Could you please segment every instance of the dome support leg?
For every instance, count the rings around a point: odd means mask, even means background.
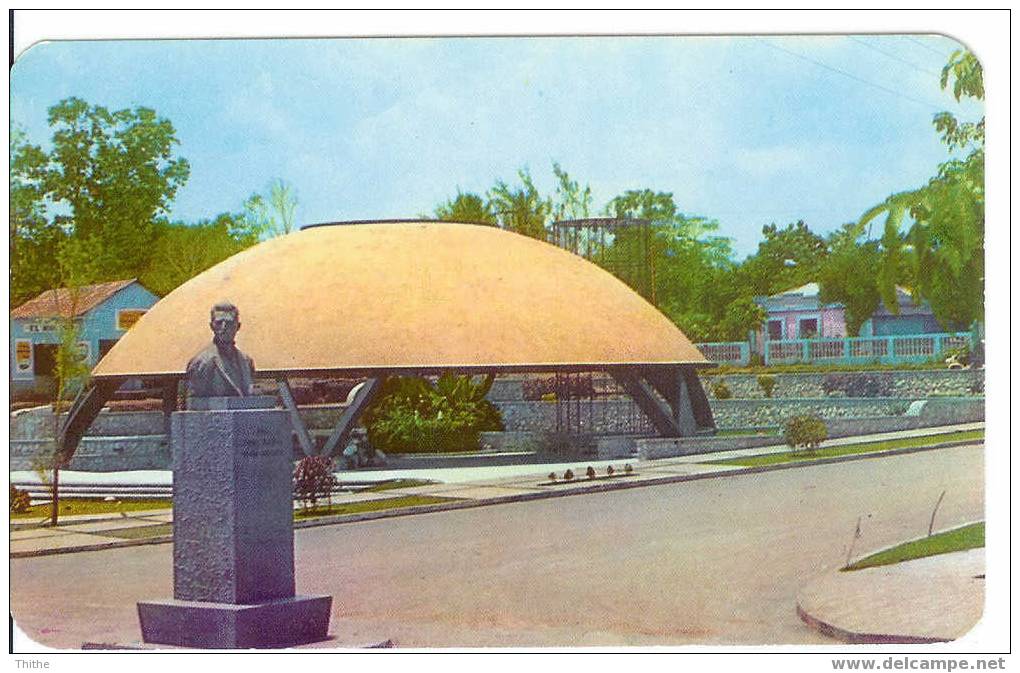
[[[299,413],[288,379],[284,376],[277,379],[278,390],[284,407],[287,410],[291,425],[297,437],[299,445],[306,456],[311,456],[315,455],[315,447],[313,443],[308,430]]]
[[[361,415],[368,405],[380,390],[382,378],[368,378],[342,415],[322,449],[319,455],[332,456],[340,445],[345,441]]]

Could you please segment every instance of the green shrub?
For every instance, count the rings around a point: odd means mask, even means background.
[[[571,469],[570,471],[569,469],[564,473],[563,478],[566,482],[567,481],[573,480],[574,476],[574,474]]]
[[[771,398],[776,384],[776,376],[769,374],[763,374],[758,376],[757,377],[757,382],[764,394],[766,398]]]
[[[303,503],[307,507],[315,507],[319,499],[329,500],[339,482],[333,472],[333,466],[332,459],[326,456],[306,456],[298,462],[293,475],[294,497]]]
[[[16,488],[14,485],[10,485],[10,496],[9,501],[10,513],[22,513],[27,512],[31,504],[29,493]]]
[[[712,383],[711,388],[713,394],[716,399],[730,399],[732,396],[732,392],[724,380],[721,379]]]
[[[817,449],[827,437],[827,429],[823,420],[815,414],[806,414],[792,417],[785,422],[784,437],[786,444],[796,451],[802,451],[806,453],[810,453]]]
[[[479,447],[479,433],[483,431],[500,431],[504,428],[498,409],[484,397],[492,386],[492,375],[477,385],[471,378],[446,373],[434,383],[422,378],[392,377],[384,383],[378,399],[365,414],[365,423],[369,441],[373,447],[387,453],[476,451]]]
[[[941,360],[944,364],[948,365],[953,369],[955,364],[962,368],[969,365],[971,355],[969,346],[965,344],[955,348],[947,349],[942,353]]]
[[[588,466],[586,470],[586,475],[588,479],[593,479],[596,477],[596,473],[595,469],[591,466]]]

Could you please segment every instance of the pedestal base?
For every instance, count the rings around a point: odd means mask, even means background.
[[[330,618],[332,598],[328,596],[297,596],[258,604],[246,605],[192,601],[168,600],[141,602],[137,604],[143,639],[147,643],[162,644],[196,648],[223,649],[250,648],[282,648],[326,639]]]

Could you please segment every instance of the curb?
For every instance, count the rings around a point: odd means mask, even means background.
[[[807,613],[798,602],[796,609],[797,615],[804,623],[829,637],[852,644],[931,644],[951,641],[946,639],[886,634],[872,634],[853,632],[823,621]]]
[[[799,468],[908,454],[985,443],[983,438],[979,440],[961,440],[917,447],[911,447],[833,457],[686,475],[674,475],[636,481],[607,483],[590,486],[487,498],[455,501],[439,504],[415,506],[355,514],[328,516],[294,523],[295,529],[361,522],[382,519],[536,500],[686,482]],[[172,542],[172,535],[136,540],[127,540],[91,545],[40,550],[10,552],[9,558],[26,558]]]
[[[852,644],[926,644],[952,642],[953,639],[946,638],[858,632],[843,628],[814,616],[804,609],[798,596],[796,607],[796,612],[798,616],[804,623],[831,638]],[[983,518],[936,531],[932,534],[941,534],[983,522]],[[862,559],[902,545],[903,541],[867,553],[852,561],[851,565]],[[831,572],[837,575],[846,571],[842,567]]]

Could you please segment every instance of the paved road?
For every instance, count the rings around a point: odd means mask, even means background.
[[[940,528],[983,517],[983,448],[963,447],[914,454],[773,472],[303,530],[297,532],[298,586],[301,592],[334,594],[333,641],[325,646],[354,646],[392,638],[402,647],[816,643],[831,642],[802,624],[793,612],[797,591],[816,575],[842,564],[859,515],[864,519],[856,549],[862,552],[925,534],[933,505],[944,488],[947,492],[936,522]],[[171,595],[171,547],[161,545],[11,561],[12,608],[19,625],[37,640],[54,646],[78,647],[84,642],[138,642],[135,601]]]

